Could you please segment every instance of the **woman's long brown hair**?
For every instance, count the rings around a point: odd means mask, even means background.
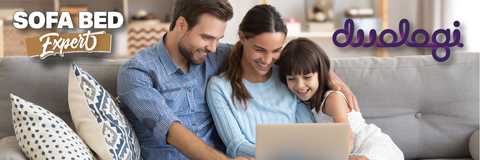
[[[318,88],[314,94],[309,100],[311,109],[315,108],[317,114],[320,110],[320,106],[323,99],[324,94],[328,89],[328,85],[330,66],[330,61],[325,51],[319,46],[314,42],[306,38],[297,38],[289,42],[282,51],[279,59],[276,63],[279,67],[279,77],[281,82],[287,85],[286,76],[289,75],[296,75],[313,73],[318,72],[318,77],[319,83]]]
[[[283,32],[286,37],[287,31],[286,25],[283,19],[280,14],[275,7],[265,4],[257,5],[248,11],[239,26],[239,31],[242,32],[246,39],[248,39],[266,32]],[[235,108],[238,108],[235,102],[235,99],[240,102],[240,109],[243,105],[247,110],[248,100],[252,97],[245,86],[242,81],[243,70],[241,66],[241,58],[243,54],[243,46],[239,40],[234,46],[228,58],[223,67],[219,71],[218,75],[224,73],[227,77],[227,79],[231,82],[232,92],[231,98]]]

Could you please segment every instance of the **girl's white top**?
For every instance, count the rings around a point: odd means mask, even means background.
[[[373,124],[366,124],[365,119],[363,118],[361,113],[353,110],[347,114],[348,118],[351,128],[354,140],[354,148],[351,154],[358,154],[367,156],[371,160],[403,160],[404,158],[403,152],[399,149],[388,135],[384,133],[382,133],[380,128]],[[321,104],[321,108],[319,114],[313,108],[311,111],[313,114],[316,123],[334,123],[332,117],[322,113],[322,110],[326,99],[332,92],[341,94],[346,100],[346,98],[344,94],[338,91],[329,90],[325,93],[324,98]]]

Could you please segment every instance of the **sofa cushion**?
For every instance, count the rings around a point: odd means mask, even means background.
[[[77,159],[94,160],[94,158],[88,147],[63,120],[44,108],[24,100],[12,94],[11,95],[11,99],[12,103],[11,112],[13,120],[13,124],[18,144],[28,159]]]
[[[117,94],[116,90],[117,80],[117,74],[120,67],[126,61],[125,59],[113,60],[97,59],[93,58],[49,57],[43,60],[36,58],[31,58],[24,56],[15,56],[11,57],[4,57],[0,59],[0,122],[11,122],[12,119],[11,110],[10,92],[25,99],[27,99],[39,105],[44,107],[61,118],[74,130],[74,126],[69,111],[67,94],[69,66],[74,61],[81,67],[95,77],[98,82],[103,84],[103,87],[111,93],[114,98]],[[15,135],[12,123],[0,123],[0,138]]]
[[[479,149],[480,151],[479,144],[479,130],[476,131],[471,135],[469,143],[469,147],[470,153],[473,159],[475,160],[479,160]]]
[[[68,97],[69,105],[73,121],[75,125],[78,134],[92,149],[96,153],[100,159],[107,160],[121,160],[125,159],[132,160],[136,160],[140,159],[140,148],[139,143],[130,123],[123,114],[111,95],[91,76],[80,68],[73,62],[70,68],[68,90]]]
[[[5,137],[0,140],[0,160],[26,160],[26,158],[18,144],[15,136],[8,136],[10,137]]]
[[[369,57],[361,58],[333,59],[331,65],[333,70],[349,87],[356,96],[362,113],[367,123],[372,123],[380,127],[384,133],[388,134],[403,152],[406,159],[439,158],[470,158],[469,148],[469,138],[473,132],[479,129],[479,53],[452,53],[446,62],[436,62],[431,55],[421,56],[408,56],[388,58]]]

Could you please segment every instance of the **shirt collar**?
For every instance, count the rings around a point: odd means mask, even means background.
[[[180,70],[180,68],[174,61],[168,52],[165,46],[164,41],[165,36],[169,33],[168,32],[159,40],[158,45],[158,49],[159,57],[162,63],[168,74],[169,75],[173,74],[174,73],[179,70]]]
[[[177,65],[168,52],[163,41],[166,36],[166,35],[168,32],[159,40],[158,45],[158,51],[160,59],[162,62],[162,63],[168,74],[169,75],[170,75],[178,71],[179,69],[182,73],[183,72],[178,65]],[[189,72],[192,74],[194,74],[198,69],[200,65],[196,65],[192,64],[189,62]]]

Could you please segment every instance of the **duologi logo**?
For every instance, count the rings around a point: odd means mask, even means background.
[[[458,46],[459,47],[463,47],[463,43],[460,43],[460,32],[457,28],[453,32],[453,42],[450,43],[450,29],[439,29],[435,31],[432,35],[432,43],[428,43],[430,39],[429,33],[423,29],[418,29],[413,32],[409,42],[408,40],[410,28],[409,21],[406,19],[402,19],[399,24],[400,40],[398,42],[398,37],[396,32],[391,29],[386,29],[381,32],[379,36],[379,43],[376,41],[377,33],[374,29],[371,29],[369,33],[369,38],[370,42],[364,43],[364,32],[361,28],[357,32],[357,42],[352,42],[354,35],[354,23],[352,19],[347,19],[344,25],[344,29],[339,29],[334,32],[332,39],[335,45],[339,47],[345,47],[349,45],[353,47],[369,47],[373,46],[380,47],[398,47],[404,44],[410,47],[432,47],[432,55],[435,60],[439,62],[443,62],[447,60],[450,56],[450,47]],[[345,34],[346,42],[341,43],[337,41],[337,36],[340,34]],[[445,51],[445,57],[438,57],[436,52],[439,48],[443,48]],[[385,42],[384,37],[386,34],[390,34],[394,39],[390,42]],[[445,38],[445,42],[437,42],[437,35],[443,34]],[[425,38],[423,42],[417,42],[416,35],[422,34]],[[461,22],[457,21],[453,23],[455,27],[459,27]]]

